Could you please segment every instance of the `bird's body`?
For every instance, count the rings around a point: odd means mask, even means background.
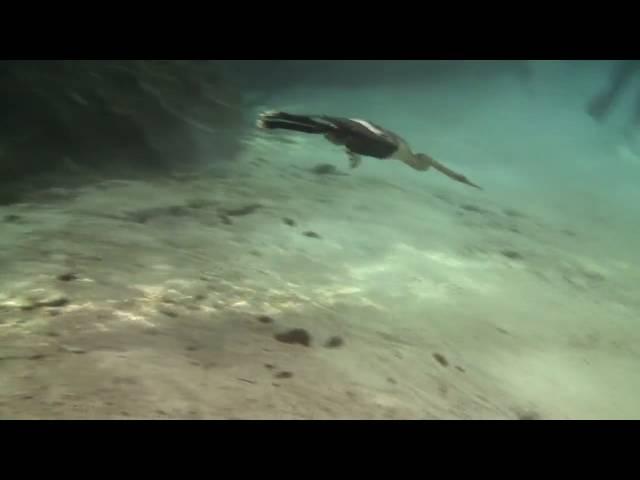
[[[259,116],[257,124],[259,128],[271,130],[282,129],[312,134],[322,134],[331,143],[345,147],[348,155],[351,167],[355,168],[360,165],[362,156],[384,159],[395,159],[403,162],[416,170],[425,171],[432,167],[459,182],[478,188],[478,186],[472,183],[463,176],[452,171],[425,154],[413,152],[407,141],[393,132],[371,122],[362,119],[338,117],[309,115],[299,115],[276,111],[266,111]]]

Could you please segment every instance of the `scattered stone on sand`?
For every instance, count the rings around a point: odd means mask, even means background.
[[[61,293],[56,292],[38,291],[29,294],[22,298],[18,299],[11,303],[14,305],[25,311],[46,307],[61,307],[66,305],[69,303],[69,299]]]
[[[45,333],[46,336],[51,337],[59,337],[60,335],[60,333],[55,331],[49,331]]]
[[[60,349],[66,352],[76,354],[84,354],[88,352],[86,350],[79,347],[71,346],[60,345]]]
[[[529,420],[527,421],[535,420],[539,420],[541,419],[541,415],[539,413],[532,410],[520,410],[522,411],[517,411],[515,412],[517,420]]]
[[[200,347],[196,345],[187,345],[185,348],[185,350],[190,351],[196,351],[200,349]]]
[[[311,172],[318,175],[347,175],[347,174],[340,172],[334,165],[330,164],[318,164],[311,169]]]
[[[496,330],[500,333],[505,335],[509,335],[510,334],[509,331],[501,327],[496,327]]]
[[[516,218],[524,218],[525,216],[524,214],[514,209],[504,209],[503,212],[505,215]]]
[[[435,353],[434,352],[433,357],[440,365],[444,367],[448,367],[449,365],[449,363],[445,356],[439,353]]]
[[[125,218],[138,223],[144,224],[153,219],[158,217],[165,216],[183,217],[191,214],[190,209],[187,207],[180,205],[173,205],[175,206],[141,209],[125,213]]]
[[[163,309],[159,309],[159,312],[169,317],[173,318],[177,318],[179,315],[178,313],[172,310],[167,309],[165,308],[161,308]]]
[[[489,213],[489,211],[480,207],[473,205],[469,204],[465,204],[460,207],[464,210],[472,212],[484,214]]]
[[[275,378],[280,379],[286,379],[291,378],[293,377],[293,373],[288,371],[283,371],[276,374],[275,373]]]
[[[198,294],[194,296],[194,300],[197,301],[202,301],[206,299],[207,298],[206,294]]]
[[[275,323],[272,317],[266,315],[262,315],[257,318],[257,319],[260,323],[267,324]]]
[[[253,213],[259,209],[262,208],[262,204],[250,204],[243,207],[238,208],[234,209],[226,209],[222,210],[222,214],[229,216],[244,216]]]
[[[21,216],[13,214],[8,214],[3,217],[3,221],[7,223],[15,223],[21,220]]]
[[[275,369],[275,365],[271,364],[267,364],[269,363],[265,364],[264,363],[264,367],[270,370],[271,370]]]
[[[463,367],[459,366],[455,366],[455,369],[461,372],[462,373],[466,373],[466,371]]]
[[[392,384],[397,384],[397,382],[394,378],[390,377],[387,377],[387,381]]]
[[[327,348],[338,348],[344,345],[344,341],[341,337],[337,336],[333,336],[326,341],[324,346]]]
[[[307,347],[311,346],[311,336],[306,330],[302,329],[292,329],[285,332],[275,334],[274,337],[277,341],[284,343],[291,344],[298,344]]]
[[[518,252],[514,250],[502,250],[500,253],[504,256],[510,259],[516,260],[520,260],[524,258],[523,255]]]
[[[192,199],[188,201],[187,201],[186,205],[188,208],[195,209],[199,209],[214,205],[214,202],[196,198],[197,199]]]
[[[302,235],[312,238],[320,239],[321,237],[319,234],[313,231],[306,231],[302,233],[304,234]]]
[[[220,213],[219,217],[223,224],[228,225],[232,225],[233,223],[231,219],[227,215],[221,214]]]
[[[75,273],[69,272],[56,276],[57,280],[65,282],[73,281],[78,279],[79,277]]]
[[[285,217],[283,220],[284,224],[285,224],[292,227],[296,226],[296,221],[290,218]]]

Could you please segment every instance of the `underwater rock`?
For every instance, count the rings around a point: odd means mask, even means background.
[[[318,175],[339,175],[346,176],[347,174],[340,172],[334,165],[330,164],[318,164],[311,169],[311,172]]]
[[[333,336],[326,341],[324,346],[327,348],[338,348],[344,345],[344,341],[341,337],[337,336]]]
[[[3,217],[3,221],[7,223],[15,223],[21,220],[21,216],[13,214],[8,214]]]
[[[222,210],[222,214],[229,216],[244,216],[253,213],[263,206],[259,204],[250,204],[243,207],[238,208],[234,209],[228,209]]]
[[[296,226],[296,222],[293,219],[289,218],[283,218],[283,220],[284,224],[285,224],[292,227]]]
[[[433,357],[440,365],[444,367],[448,367],[449,365],[449,363],[445,356],[439,353],[435,353],[434,352]]]
[[[306,231],[302,233],[304,234],[303,235],[310,238],[320,239],[322,238],[318,233],[311,231]]]
[[[291,372],[287,371],[283,371],[278,373],[274,376],[274,377],[278,379],[288,379],[293,377],[295,375]]]
[[[58,292],[42,290],[38,291],[32,292],[23,297],[20,297],[9,303],[12,305],[26,311],[47,307],[61,307],[66,305],[69,303],[69,299],[64,295]]]
[[[274,336],[275,339],[280,342],[290,344],[298,344],[307,347],[311,346],[311,336],[306,330],[302,329],[292,329],[285,332],[276,334]]]
[[[56,276],[57,280],[65,282],[73,281],[78,279],[79,277],[75,274],[71,272],[69,272]]]
[[[532,410],[523,410],[521,411],[516,411],[516,416],[518,420],[532,421],[533,420],[540,420],[542,416],[538,413]]]
[[[273,318],[266,315],[262,315],[257,318],[257,320],[261,323],[266,324],[270,324],[274,322]]]
[[[521,260],[524,258],[523,255],[518,252],[514,250],[502,250],[500,253],[504,256],[510,259],[517,260]]]

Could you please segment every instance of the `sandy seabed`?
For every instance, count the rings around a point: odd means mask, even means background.
[[[277,144],[258,137],[225,174],[184,175],[161,182],[107,181],[77,190],[54,190],[42,201],[1,208],[0,267],[0,419],[515,419],[640,418],[640,371],[638,273],[628,261],[594,251],[596,239],[581,225],[548,222],[531,212],[498,203],[491,196],[453,183],[430,185],[432,173],[425,174],[422,188],[369,175],[367,159],[358,170],[349,171],[345,157],[306,158],[304,144]],[[311,168],[322,161],[335,164],[339,174],[317,175]]]

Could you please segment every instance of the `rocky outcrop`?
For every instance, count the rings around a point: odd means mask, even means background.
[[[44,175],[67,176],[81,172],[93,175],[124,176],[182,168],[200,161],[218,161],[231,158],[238,147],[238,139],[243,127],[243,109],[240,91],[226,80],[219,65],[210,61],[158,60],[92,60],[6,61],[0,62],[0,179],[3,188],[0,203],[10,203],[20,189],[7,188],[7,184],[15,185]]]

